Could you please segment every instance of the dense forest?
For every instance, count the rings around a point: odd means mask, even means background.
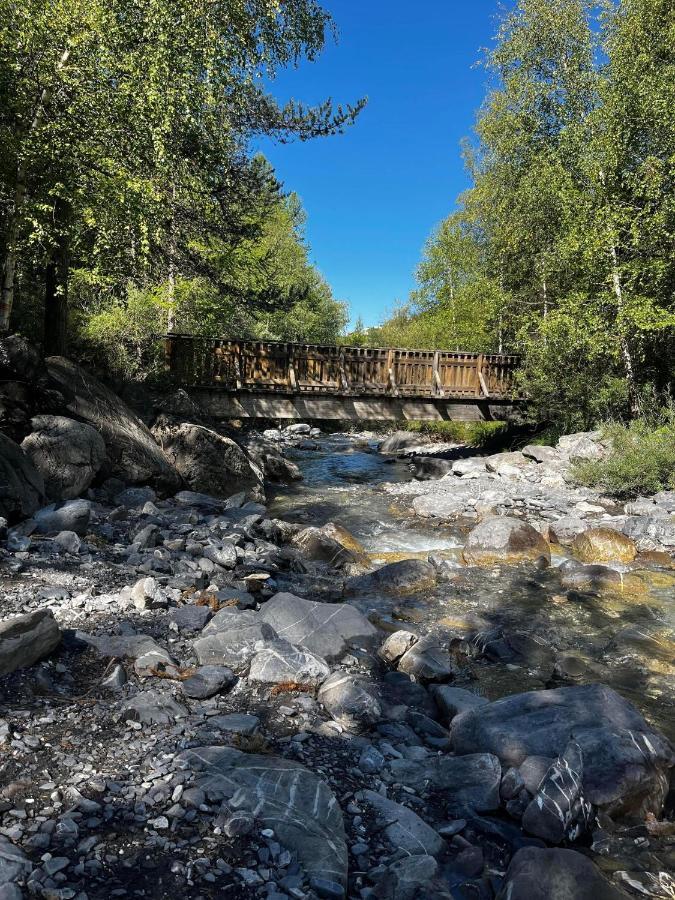
[[[664,403],[675,372],[675,16],[669,0],[624,0],[595,4],[580,0],[522,0],[502,20],[494,48],[485,55],[491,86],[477,120],[474,139],[464,150],[472,184],[430,239],[417,272],[418,289],[380,327],[365,329],[360,325],[348,339],[360,343],[519,353],[524,357],[523,386],[556,421],[582,426],[606,417],[645,414]]]
[[[365,101],[344,107],[279,105],[266,88],[278,68],[316,57],[335,29],[329,14],[312,0],[261,0],[179,3],[168,0],[0,0],[0,252],[3,258],[0,330],[17,329],[53,353],[66,351],[132,377],[145,377],[157,363],[157,336],[170,329],[201,334],[518,353],[523,358],[522,387],[552,420],[583,426],[607,417],[640,416],[667,403],[675,365],[675,19],[669,0],[521,0],[502,16],[494,45],[484,55],[489,90],[464,153],[472,184],[431,237],[417,271],[417,289],[381,326],[344,333],[349,314],[311,261],[300,201],[279,183],[269,163],[251,148],[259,135],[290,142],[337,134],[355,121]]]
[[[252,139],[265,135],[284,142],[336,134],[353,121],[364,102],[341,109],[328,102],[312,109],[293,102],[281,107],[264,87],[281,67],[315,57],[332,31],[331,17],[312,0],[212,0],[189,3],[153,0],[0,0],[0,252],[3,256],[0,331],[19,330],[44,345],[47,353],[69,352],[132,376],[152,371],[157,335],[170,330],[286,339],[335,340],[347,322],[346,311],[311,262],[303,234],[303,212],[297,198],[284,192],[266,161],[251,151]]]

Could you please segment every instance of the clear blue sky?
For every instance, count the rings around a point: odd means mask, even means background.
[[[490,44],[496,29],[497,0],[329,0],[321,4],[332,13],[339,31],[338,44],[330,43],[318,60],[281,73],[272,84],[272,92],[283,101],[292,97],[313,104],[329,96],[342,103],[368,96],[369,104],[346,134],[288,146],[266,142],[261,146],[288,191],[297,191],[308,214],[307,233],[314,261],[332,286],[336,296],[349,302],[353,321],[361,314],[366,324],[376,324],[397,299],[407,299],[424,242],[436,224],[453,209],[455,198],[468,185],[460,150],[460,139],[470,134],[475,114],[484,96],[486,70],[475,66],[482,48]]]

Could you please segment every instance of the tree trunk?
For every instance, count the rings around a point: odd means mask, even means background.
[[[621,323],[617,321],[616,325],[618,333],[620,349],[628,390],[631,413],[635,418],[641,414],[641,405],[636,383],[635,370],[629,344]],[[623,289],[619,270],[616,243],[611,239],[610,244],[610,255],[612,266],[612,284],[617,306],[617,320],[623,308]]]
[[[20,159],[17,169],[13,208],[11,212],[7,230],[7,242],[2,271],[2,283],[0,289],[0,334],[8,332],[14,300],[16,266],[18,255],[18,242],[21,218],[26,192],[27,173],[25,159]],[[52,88],[46,86],[41,94],[28,134],[34,133],[40,126],[44,118],[46,107],[51,98]],[[58,74],[67,64],[70,54],[70,47],[63,51],[55,70]]]
[[[58,355],[63,357],[67,353],[68,292],[69,258],[69,240],[68,229],[69,209],[65,201],[57,200],[55,216],[59,232],[56,246],[46,267],[45,274],[44,339],[44,350],[46,356]]]

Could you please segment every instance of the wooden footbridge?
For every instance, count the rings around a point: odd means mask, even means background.
[[[516,356],[424,350],[330,346],[264,341],[209,339],[172,333],[165,338],[166,363],[174,385],[184,388],[212,416],[223,419],[250,418],[312,420],[431,420],[450,419],[471,420],[508,418],[517,404],[513,378],[519,362]]]

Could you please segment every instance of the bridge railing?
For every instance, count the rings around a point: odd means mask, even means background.
[[[216,388],[232,391],[358,395],[380,394],[394,396],[474,398],[503,398],[511,396],[514,390],[514,374],[519,362],[515,356],[444,351],[330,346],[266,341],[213,339],[172,334],[165,338],[166,359],[171,376],[176,383],[185,387]]]

